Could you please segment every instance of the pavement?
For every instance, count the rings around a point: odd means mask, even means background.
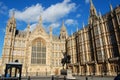
[[[115,77],[107,76],[101,77],[103,76],[75,76],[76,78],[76,80],[114,80]],[[45,77],[41,76],[43,77],[29,77],[31,78],[22,77],[22,80],[64,80],[64,78],[62,79],[58,79],[58,76],[53,76],[55,77],[49,76],[43,76]]]
[[[76,79],[75,80],[120,80],[120,76],[116,77],[116,79],[115,79],[115,76],[74,76]],[[68,79],[65,79],[64,76],[61,77],[61,76],[35,76],[35,77],[22,77],[21,80],[68,80]],[[0,77],[0,80],[3,80],[3,78],[2,77]],[[12,80],[10,79],[10,80]],[[118,78],[119,78],[119,79]],[[70,79],[69,80],[70,80]]]

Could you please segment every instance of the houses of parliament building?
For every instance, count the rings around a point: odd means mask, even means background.
[[[36,27],[33,31],[30,31],[30,25],[28,24],[26,30],[22,31],[16,29],[16,20],[14,17],[14,15],[9,19],[6,27],[6,31],[4,41],[2,57],[0,69],[0,74],[4,74],[5,64],[11,62],[12,62],[16,60],[23,64],[22,73],[23,76],[34,76],[49,75],[54,74],[59,75],[62,68],[61,59],[63,58],[63,54],[64,52],[69,55],[71,56],[71,63],[67,66],[72,69],[72,73],[75,75],[97,75],[95,76],[104,75],[113,76],[117,75],[120,71],[120,6],[117,6],[117,7],[113,9],[111,4],[110,7],[110,12],[109,12],[104,15],[98,14],[92,0],[90,0],[90,14],[88,23],[85,27],[83,24],[83,29],[77,31],[72,34],[72,35],[68,36],[66,27],[65,26],[63,21],[60,31],[60,35],[56,36],[52,34],[52,26],[50,27],[49,32],[49,33],[46,32],[42,24],[42,18],[41,16]]]

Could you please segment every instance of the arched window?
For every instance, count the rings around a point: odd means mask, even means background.
[[[37,39],[32,42],[32,49],[31,60],[31,64],[46,64],[46,44],[44,40],[40,38]]]

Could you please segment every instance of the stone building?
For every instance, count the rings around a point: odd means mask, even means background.
[[[83,29],[80,30],[76,32],[72,35],[67,38],[67,50],[66,50],[69,55],[71,55],[71,64],[69,64],[69,66],[72,70],[74,74],[85,75],[108,75],[112,76],[117,75],[120,71],[120,6],[117,6],[114,10],[110,4],[110,12],[102,16],[101,13],[97,14],[96,8],[95,8],[93,3],[92,0],[90,0],[90,14],[89,18],[88,23],[85,27],[83,24]]]
[[[50,28],[49,34],[47,33],[46,32],[42,24],[42,17],[40,17],[39,21],[36,27],[33,31],[30,31],[30,25],[27,26],[26,30],[21,31],[16,29],[16,20],[14,17],[14,13],[13,15],[8,21],[6,28],[6,34],[5,34],[3,50],[2,57],[2,70],[4,70],[6,62],[7,63],[12,62],[16,60],[23,64],[22,75],[25,76],[36,76],[43,75],[43,76],[47,75],[56,74],[60,74],[60,69],[62,68],[61,59],[63,57],[62,52],[63,50],[65,53],[65,41],[67,37],[67,31],[63,21],[59,36],[54,36],[52,33],[52,25]],[[4,71],[3,72],[4,74]]]
[[[60,69],[62,69],[61,58],[62,60],[63,54],[61,53],[65,52],[71,56],[71,62],[68,66],[72,69],[73,74],[80,75],[108,75],[112,76],[117,75],[120,71],[120,6],[117,6],[114,10],[110,4],[110,12],[102,16],[100,13],[98,14],[92,0],[90,0],[90,14],[88,23],[85,27],[83,23],[83,29],[76,31],[73,35],[69,36],[67,35],[67,31],[65,26],[63,22],[62,25],[59,36],[56,36],[52,34],[52,26],[50,27],[49,34],[47,33],[46,32],[42,24],[42,18],[41,16],[36,27],[33,31],[30,31],[30,25],[27,26],[26,30],[22,31],[16,29],[16,21],[14,17],[14,15],[9,19],[6,28],[6,32],[4,42],[1,65],[1,69],[3,75],[4,72],[5,64],[16,60],[23,64],[23,68],[22,73],[23,76],[36,76],[45,75],[60,74]]]

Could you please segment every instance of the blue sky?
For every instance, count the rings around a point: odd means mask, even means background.
[[[65,24],[69,35],[73,32],[75,32],[77,27],[79,28],[77,29],[82,29],[82,27],[83,21],[85,25],[87,25],[89,14],[89,0],[0,0],[0,58],[2,54],[2,51],[4,40],[6,25],[6,24],[8,20],[12,14],[13,10],[15,12],[15,16],[17,23],[17,29],[21,30],[25,30],[26,27],[29,22],[31,26],[31,30],[33,30],[38,22],[39,16],[41,15],[43,19],[43,25],[47,32],[49,32],[49,27],[52,26],[53,28],[53,34],[55,35],[59,35],[60,28],[62,24],[62,22],[63,20]],[[102,14],[103,15],[110,11],[109,4],[111,3],[114,9],[117,5],[120,5],[120,0],[93,0],[93,2],[97,10],[97,12],[101,12]]]

